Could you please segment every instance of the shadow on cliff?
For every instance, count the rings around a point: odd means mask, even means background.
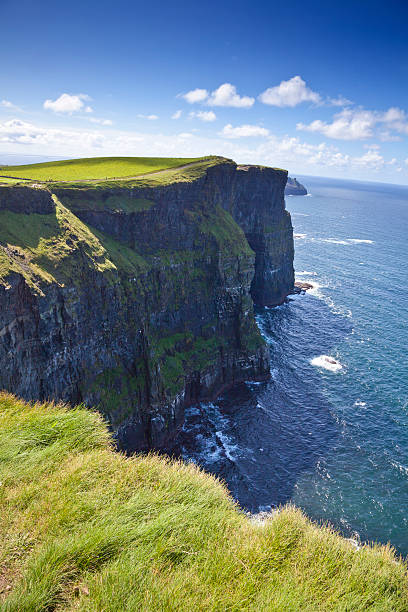
[[[224,479],[233,495],[245,509],[252,511],[288,502],[302,473],[314,471],[318,462],[328,455],[339,437],[338,425],[332,414],[332,408],[326,389],[333,377],[346,375],[346,368],[336,373],[322,370],[311,365],[309,360],[322,354],[335,355],[334,347],[351,332],[351,321],[345,316],[334,314],[324,301],[311,295],[297,297],[279,308],[259,311],[258,322],[270,347],[272,361],[271,380],[265,383],[248,383],[231,390],[215,403],[191,408],[187,412],[186,424],[179,440],[179,451],[185,459],[196,461],[207,470]]]

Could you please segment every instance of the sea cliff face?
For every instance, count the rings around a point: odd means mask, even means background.
[[[98,407],[107,416],[124,449],[167,448],[183,419],[183,409],[189,403],[214,397],[221,390],[240,381],[263,379],[269,376],[269,353],[254,321],[253,302],[263,305],[278,305],[293,288],[293,244],[291,219],[284,206],[285,171],[251,166],[242,167],[222,158],[193,174],[175,172],[172,181],[139,181],[90,185],[50,185],[48,189],[15,186],[0,188],[0,387],[32,400],[59,399]]]
[[[297,195],[295,196],[307,195],[307,189],[295,178],[288,177],[287,182],[285,189],[285,195]]]

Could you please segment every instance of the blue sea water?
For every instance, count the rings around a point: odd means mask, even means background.
[[[233,495],[244,508],[255,511],[290,502],[300,507],[313,519],[330,523],[345,535],[367,541],[390,542],[403,556],[408,554],[408,263],[408,187],[304,177],[310,196],[287,198],[287,208],[291,212],[295,235],[295,267],[297,279],[313,283],[314,289],[305,295],[293,296],[281,307],[260,310],[257,314],[258,323],[270,347],[272,361],[271,380],[264,383],[250,383],[237,387],[212,404],[203,404],[189,409],[182,439],[184,459],[195,461],[225,480]]]

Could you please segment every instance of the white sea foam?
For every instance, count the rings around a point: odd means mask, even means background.
[[[297,212],[291,212],[291,216],[299,216],[308,217],[309,215],[309,214]]]
[[[391,461],[391,463],[393,466],[395,468],[401,473],[405,475],[408,475],[408,467],[405,466],[398,462]]]
[[[308,295],[313,295],[322,299],[325,297],[321,294],[320,289],[322,286],[321,284],[314,281],[310,281],[309,279],[304,279],[304,282],[308,282],[312,287],[313,288],[307,290]]]
[[[372,244],[375,242],[373,240],[365,239],[351,239],[350,237],[349,242],[359,244],[357,243]]]
[[[237,445],[232,444],[230,438],[226,434],[221,431],[216,431],[215,434],[218,439],[221,443],[223,447],[225,454],[230,461],[235,462],[236,458],[233,453],[236,452],[238,448]]]
[[[296,272],[296,276],[302,276],[302,282],[306,282],[313,286],[312,288],[307,290],[306,295],[311,295],[316,297],[324,301],[331,310],[333,314],[340,315],[348,318],[352,318],[352,310],[343,308],[336,305],[333,300],[330,296],[324,294],[321,290],[325,286],[308,277],[317,275],[315,272],[309,272],[305,271],[303,272]],[[297,296],[291,296],[291,300],[292,299]]]
[[[368,239],[348,238],[344,239],[334,238],[321,238],[320,241],[327,243],[346,245],[350,246],[354,244],[372,244],[375,242],[373,241]]]
[[[349,242],[345,240],[341,240],[334,238],[324,238],[320,240],[323,241],[321,242],[336,244],[344,245],[348,245],[350,244]]]
[[[309,194],[305,194],[305,197],[313,197],[311,193],[307,193]]]
[[[295,235],[294,233],[294,238],[297,239],[304,239],[306,238],[306,234],[302,233],[296,233]]]
[[[339,371],[343,366],[337,360],[332,357],[325,355],[321,355],[310,360],[311,365],[318,367],[323,368],[330,371],[335,372]]]
[[[296,276],[316,276],[317,274],[316,272],[304,271],[297,271],[296,274]]]
[[[359,406],[364,407],[366,406],[366,402],[360,401],[362,400],[357,400],[354,404],[354,406]]]

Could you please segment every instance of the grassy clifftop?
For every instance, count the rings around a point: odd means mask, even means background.
[[[153,172],[176,167],[199,161],[202,158],[166,158],[144,157],[100,157],[96,158],[84,158],[14,166],[0,166],[0,175],[10,175],[14,177],[42,181],[68,181],[83,180],[106,179],[140,175],[146,173]]]
[[[3,393],[0,398],[0,609],[17,612],[47,610],[119,611],[128,610],[303,610],[385,610],[402,611],[408,609],[406,566],[396,560],[391,550],[384,547],[364,547],[357,552],[350,543],[329,530],[312,525],[297,509],[285,508],[273,519],[263,523],[252,521],[235,506],[222,484],[191,465],[185,465],[154,456],[126,458],[112,450],[108,431],[98,415],[81,408],[74,409],[46,404],[30,405]]]
[[[30,184],[30,182],[52,185],[58,184],[65,186],[80,184],[106,187],[119,185],[130,186],[134,184],[141,185],[145,184],[153,186],[177,181],[194,180],[210,166],[227,160],[216,156],[210,156],[199,158],[168,158],[146,157],[114,157],[84,158],[14,166],[0,166],[0,184],[6,185],[24,182]]]

